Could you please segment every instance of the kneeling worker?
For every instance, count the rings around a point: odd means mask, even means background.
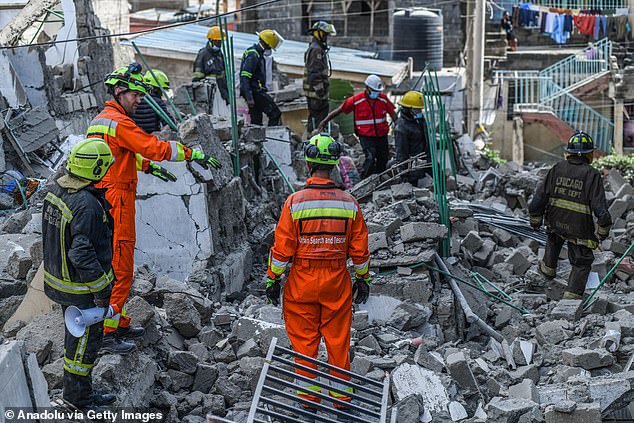
[[[320,134],[311,138],[304,148],[305,159],[311,175],[305,188],[289,196],[284,205],[275,233],[275,242],[270,252],[266,294],[271,303],[278,306],[281,289],[280,279],[291,259],[293,263],[284,290],[283,313],[288,336],[295,352],[317,359],[320,340],[324,338],[330,364],[346,370],[350,369],[349,352],[353,296],[356,303],[366,303],[370,290],[368,232],[358,203],[352,195],[339,189],[330,178],[330,173],[338,163],[343,147],[328,135]],[[305,389],[298,393],[305,401],[301,405],[310,412],[316,412],[316,407],[311,406],[312,402],[319,403],[319,398],[310,393],[321,391],[318,386],[298,378],[297,383]],[[333,385],[338,391],[330,390],[330,396],[348,402],[352,399],[348,394],[353,389],[344,382]],[[354,284],[346,265],[349,256],[352,260],[356,274]],[[297,368],[297,375],[312,379],[317,378],[315,374]],[[317,365],[298,358],[296,363],[316,369]],[[351,378],[332,370],[332,375],[346,381]],[[343,405],[334,403],[336,408],[347,408]]]
[[[66,166],[68,173],[50,184],[50,191],[45,198],[42,215],[44,286],[45,293],[49,298],[62,306],[63,313],[71,305],[85,310],[96,306],[108,309],[114,275],[111,263],[112,255],[113,222],[109,212],[110,206],[105,198],[105,190],[96,188],[94,184],[102,179],[114,161],[111,150],[102,139],[87,139],[82,141],[71,150]],[[117,398],[111,394],[95,395],[92,389],[91,372],[103,339],[103,323],[99,322],[88,327],[82,337],[76,338],[65,328],[64,353],[63,398],[78,408],[84,410],[113,403]]]

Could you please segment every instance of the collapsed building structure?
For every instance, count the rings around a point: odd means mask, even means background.
[[[545,235],[528,227],[526,206],[546,168],[497,163],[477,154],[466,136],[461,138],[456,175],[444,168],[451,226],[439,223],[440,210],[433,178],[421,178],[415,187],[394,172],[366,180],[351,190],[359,198],[368,227],[372,269],[375,273],[369,302],[354,309],[352,337],[352,371],[378,381],[391,374],[390,412],[394,422],[488,421],[493,422],[592,422],[607,418],[632,419],[634,398],[631,342],[634,335],[634,271],[630,258],[617,262],[634,240],[634,179],[616,169],[604,169],[614,227],[593,265],[594,282],[609,278],[593,302],[561,300],[569,265],[562,259],[557,280],[545,281],[535,269]],[[262,279],[280,207],[287,193],[300,187],[304,178],[300,137],[285,128],[262,128],[237,121],[240,177],[232,172],[231,121],[211,113],[191,113],[189,102],[181,98],[186,90],[198,111],[210,110],[202,85],[187,84],[176,91],[176,103],[187,116],[175,132],[164,128],[161,139],[179,139],[218,158],[225,167],[213,174],[195,165],[165,164],[179,179],[167,184],[140,174],[137,203],[137,270],[127,309],[148,332],[138,351],[127,357],[103,355],[92,373],[100,389],[118,393],[117,407],[143,408],[161,413],[165,422],[204,422],[209,413],[237,422],[246,421],[271,339],[290,348],[280,308],[265,304]],[[48,399],[60,395],[63,371],[63,320],[60,308],[44,301],[34,285],[42,259],[40,206],[47,187],[43,181],[33,195],[21,202],[5,193],[0,222],[0,325],[4,342],[0,347],[0,369],[16,369],[9,379],[0,377],[0,407],[15,406],[45,407]],[[80,135],[105,98],[98,69],[112,69],[112,53],[103,54],[103,63],[88,65],[89,53],[67,66],[50,66],[44,51],[18,49],[3,53],[11,78],[2,80],[2,110],[18,110],[16,117],[6,119],[2,134],[5,160],[3,171],[17,168],[38,180],[48,178],[63,162],[66,135]],[[102,31],[90,17],[77,35],[96,35]],[[78,23],[82,12],[91,17],[89,2],[75,2]],[[449,239],[449,258],[436,259],[440,243]],[[359,161],[359,149],[346,140],[349,155]],[[8,380],[25,381],[9,397]],[[107,48],[108,43],[96,38],[91,48]],[[24,82],[23,69],[33,69],[31,82]],[[48,142],[30,147],[28,141],[37,138]]]

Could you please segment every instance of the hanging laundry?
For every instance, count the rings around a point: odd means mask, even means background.
[[[564,25],[565,15],[559,15],[559,14],[555,16],[553,32],[552,30],[551,37],[557,44],[564,44],[570,36],[570,33],[564,31]]]
[[[574,16],[573,18],[575,25],[578,29],[581,34],[589,36],[593,36],[594,34],[595,17],[587,15],[580,15],[578,16]]]
[[[569,33],[572,32],[573,28],[573,20],[572,15],[568,14],[565,14],[564,17],[564,31]]]
[[[554,28],[556,18],[557,14],[549,12],[548,11],[546,18],[546,22],[544,32],[547,33],[552,33]]]
[[[541,12],[541,19],[540,28],[540,32],[544,33],[545,32],[546,24],[547,19],[546,18],[548,14],[547,12]]]

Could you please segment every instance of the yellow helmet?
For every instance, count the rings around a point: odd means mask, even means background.
[[[80,142],[71,149],[67,162],[66,167],[69,173],[78,177],[92,181],[100,181],[114,162],[114,158],[110,149],[106,142],[98,138],[89,138]]]
[[[422,93],[417,91],[407,91],[398,103],[398,104],[404,107],[415,108],[420,109],[424,108],[424,101]]]
[[[275,30],[270,29],[266,29],[256,34],[263,41],[274,50],[276,50],[283,44],[284,38]]]
[[[214,26],[209,29],[209,30],[207,34],[207,38],[210,40],[215,41],[219,41],[223,40],[222,32],[221,31],[219,26]]]

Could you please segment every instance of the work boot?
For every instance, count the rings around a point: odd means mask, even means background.
[[[105,335],[104,334],[101,350],[106,352],[118,354],[122,355],[126,355],[132,352],[136,349],[136,345],[133,343],[124,341],[115,333],[109,333]]]
[[[545,264],[543,260],[539,260],[538,267],[539,272],[546,278],[550,280],[554,279],[556,276],[556,270],[551,268]]]
[[[118,327],[117,333],[120,337],[125,339],[132,340],[140,339],[144,337],[146,330],[142,327],[130,327],[124,328]]]
[[[114,394],[110,394],[106,393],[104,394],[93,394],[92,401],[93,404],[97,406],[101,406],[113,404],[117,399],[117,398]]]
[[[563,293],[562,300],[581,300],[582,298],[582,296],[578,294],[573,293],[568,291],[566,291]]]

